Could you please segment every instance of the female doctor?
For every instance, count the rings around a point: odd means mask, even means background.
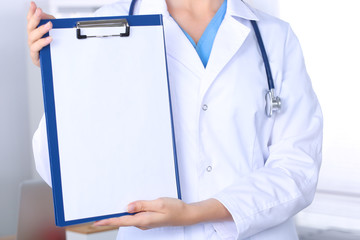
[[[134,14],[163,14],[168,65],[182,196],[182,200],[167,198],[129,203],[128,210],[136,215],[99,221],[94,225],[114,225],[120,227],[118,239],[194,240],[211,239],[291,240],[298,239],[292,217],[311,203],[315,192],[321,160],[322,136],[322,116],[320,107],[305,68],[302,52],[298,40],[287,23],[252,8],[240,0],[139,0],[134,7]],[[51,18],[32,2],[28,15],[28,38],[32,61],[39,66],[39,51],[51,42],[51,37],[40,38],[53,27],[49,23],[37,28],[40,19]],[[282,100],[281,110],[273,113],[271,117],[265,113],[265,95],[269,90],[261,51],[250,20],[256,21],[261,33],[270,64],[275,88],[271,91]],[[45,121],[43,117],[33,139],[33,146],[37,169],[46,182],[51,185]],[[96,16],[129,15],[130,0],[122,0],[101,8],[96,12]]]

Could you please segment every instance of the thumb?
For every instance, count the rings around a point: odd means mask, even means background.
[[[158,210],[158,204],[159,206],[158,200],[153,200],[151,201],[137,201],[133,202],[128,205],[128,211],[129,213],[144,212],[154,212],[154,211]]]

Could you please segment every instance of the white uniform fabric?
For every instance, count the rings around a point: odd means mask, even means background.
[[[196,51],[177,24],[168,13],[165,0],[139,0],[135,9],[135,14],[163,14],[168,65],[179,167],[181,188],[183,199],[187,203],[199,201],[210,198],[218,199],[230,212],[234,220],[230,222],[212,222],[186,227],[167,227],[144,231],[134,228],[121,228],[117,239],[196,240],[240,239],[263,240],[287,240],[298,239],[292,216],[310,204],[315,192],[321,160],[322,136],[322,113],[305,68],[302,52],[296,37],[287,23],[251,8],[239,0],[228,0],[228,9],[215,39],[208,65],[205,70]],[[257,20],[270,61],[277,95],[281,97],[283,104],[282,111],[271,118],[266,117],[264,110],[265,104],[264,96],[268,88],[264,65],[254,33],[250,23],[250,19]],[[33,139],[33,146],[37,169],[42,177],[51,185],[45,121],[44,117]],[[131,0],[123,0],[116,3],[105,6],[97,12],[97,16],[127,15]]]

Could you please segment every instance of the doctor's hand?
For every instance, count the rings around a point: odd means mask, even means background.
[[[42,38],[44,34],[46,34],[52,27],[51,21],[48,23],[39,27],[37,27],[41,19],[55,19],[55,17],[51,15],[45,13],[39,8],[38,8],[34,2],[31,2],[29,11],[27,17],[28,46],[29,46],[31,58],[33,62],[36,66],[40,66],[39,53],[40,50],[47,45],[52,41],[51,37]]]
[[[230,214],[226,208],[217,200],[213,199],[209,199],[204,201],[190,204],[187,204],[178,199],[172,198],[161,198],[151,201],[138,201],[128,204],[128,213],[137,213],[134,215],[122,216],[122,217],[103,220],[94,223],[95,226],[105,226],[109,225],[113,226],[122,227],[134,226],[140,229],[145,230],[153,228],[168,226],[186,226],[196,224],[201,222],[218,221],[231,221],[232,219]]]

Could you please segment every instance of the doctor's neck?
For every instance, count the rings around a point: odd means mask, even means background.
[[[194,41],[197,44],[204,31],[224,1],[225,0],[166,0],[168,10],[170,14],[181,27],[184,31],[188,33]]]

